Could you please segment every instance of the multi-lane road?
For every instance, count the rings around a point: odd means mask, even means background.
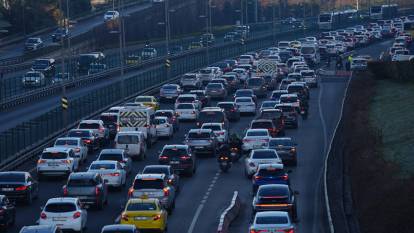
[[[319,199],[321,177],[327,144],[332,136],[333,130],[340,113],[340,105],[348,79],[347,77],[322,77],[319,88],[311,90],[309,119],[299,121],[299,130],[287,130],[287,135],[293,138],[298,144],[298,165],[290,175],[292,187],[300,193],[298,199],[298,214],[300,221],[298,225],[298,232],[320,232],[321,222],[322,217],[320,211],[323,206]],[[247,232],[251,216],[251,181],[245,178],[243,160],[234,164],[229,173],[225,174],[219,172],[217,161],[213,158],[198,159],[198,171],[192,178],[182,177],[181,191],[177,198],[176,207],[173,213],[169,218],[168,227],[170,232],[204,233],[216,231],[219,216],[229,203],[234,190],[239,191],[244,204],[242,212],[231,228],[231,232]],[[9,232],[17,232],[22,226],[35,224],[39,217],[40,207],[44,205],[49,198],[62,195],[63,179],[53,179],[40,182],[40,196],[29,206],[18,206],[16,224]],[[88,232],[99,232],[102,226],[113,223],[117,218],[120,212],[120,206],[126,201],[127,193],[127,187],[122,190],[110,192],[108,205],[101,211],[91,209],[88,213]],[[161,140],[152,148],[148,151],[146,160],[141,162],[134,162],[132,175],[128,177],[128,184],[131,184],[134,175],[142,170],[145,165],[152,164],[157,164],[157,153],[165,144],[182,143],[185,133],[196,125],[191,122],[181,123],[180,131],[170,140]],[[385,41],[361,50],[359,54],[368,54],[375,58],[383,51],[390,46],[391,41]],[[240,133],[245,131],[253,117],[249,116],[243,116],[240,121],[230,124],[230,131]],[[35,163],[26,164],[22,169],[34,171]],[[162,104],[161,108],[168,109],[174,108],[172,104]],[[96,158],[96,153],[88,157],[88,164]],[[81,170],[86,170],[83,166]]]

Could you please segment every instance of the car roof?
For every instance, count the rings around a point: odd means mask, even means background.
[[[57,138],[56,141],[59,140],[73,140],[80,141],[81,139],[77,137],[59,137],[61,138]]]
[[[116,134],[118,135],[129,135],[133,134],[136,135],[143,134],[143,132],[139,131],[121,131]]]
[[[55,228],[57,228],[57,226],[53,225],[33,225],[31,226],[23,226],[20,231],[21,232],[41,233],[53,233],[55,232]]]
[[[94,164],[117,164],[118,162],[119,161],[107,160],[96,160],[92,162],[91,165]]]
[[[189,133],[210,133],[213,131],[210,129],[191,129],[190,128]]]
[[[112,231],[121,230],[135,230],[136,228],[136,226],[131,224],[113,224],[111,225],[107,225],[102,228],[102,231],[108,230]]]
[[[266,129],[248,129],[247,132],[252,132],[257,131],[264,132],[262,131],[268,132],[268,130]]]
[[[145,170],[147,168],[158,168],[171,169],[171,166],[169,165],[146,165],[143,170]]]
[[[288,212],[284,211],[265,211],[261,212],[257,212],[256,214],[256,218],[259,217],[269,217],[274,216],[285,217],[289,217],[288,214]]]

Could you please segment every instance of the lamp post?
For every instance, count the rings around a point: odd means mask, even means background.
[[[123,5],[122,0],[119,0],[118,2],[119,18],[119,31],[118,29],[119,37],[119,56],[120,58],[121,86],[120,90],[121,94],[121,98],[124,98],[125,96],[125,89],[124,91],[125,86],[124,67],[124,53],[125,39],[124,20],[123,13],[124,15],[123,9]]]

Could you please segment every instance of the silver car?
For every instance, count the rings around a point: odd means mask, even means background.
[[[255,216],[253,222],[249,228],[250,232],[273,232],[294,233],[296,228],[289,215],[288,212],[282,211],[267,211],[263,212],[258,212]]]
[[[118,161],[122,166],[124,170],[128,173],[130,173],[132,168],[132,161],[130,157],[129,157],[124,149],[102,149],[97,159],[97,161],[101,161],[105,160],[112,161]]]
[[[123,167],[118,161],[113,161],[104,160],[100,161],[96,161],[92,162],[87,172],[91,172],[100,174],[103,179],[107,181],[107,185],[110,186],[114,187],[121,188],[126,185],[126,172]]]
[[[205,91],[206,89],[206,95],[210,96],[212,98],[216,98],[225,99],[227,95],[227,91],[224,86],[223,84],[219,83],[210,83],[206,86]]]
[[[160,100],[175,100],[182,92],[182,91],[179,85],[175,84],[164,84],[160,89]]]
[[[201,81],[197,73],[187,73],[182,76],[180,82],[182,88],[186,90],[188,90],[197,89],[201,87]]]

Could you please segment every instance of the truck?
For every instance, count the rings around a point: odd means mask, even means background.
[[[307,44],[302,44],[300,52],[303,57],[304,57],[308,64],[313,65],[313,66],[319,64],[320,62],[320,55],[318,46],[313,43],[305,43]]]
[[[126,106],[121,109],[120,108],[118,121],[119,131],[140,131],[143,133],[148,147],[152,147],[150,146],[157,141],[156,130],[155,123],[154,125],[155,112],[152,107],[142,106]]]

